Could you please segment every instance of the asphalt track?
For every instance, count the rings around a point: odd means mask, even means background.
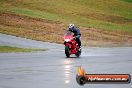
[[[89,47],[83,47],[83,51],[81,57],[77,59],[74,55],[70,58],[66,58],[64,52],[64,46],[60,44],[36,41],[28,39],[11,36],[10,35],[0,34],[0,45],[8,45],[27,48],[45,48],[49,50],[45,51],[42,51],[26,53],[0,53],[0,88],[132,88],[132,83],[128,84],[87,84],[83,86],[78,85],[76,81],[76,79],[77,67],[81,65],[86,71],[86,72],[91,74],[94,73],[102,74],[100,73],[108,74],[106,73],[122,74],[120,73],[128,74],[132,75],[132,47],[118,47],[114,48],[110,47],[109,48]]]

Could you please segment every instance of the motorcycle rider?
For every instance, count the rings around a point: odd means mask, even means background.
[[[81,48],[81,42],[80,38],[81,36],[80,29],[78,28],[73,24],[69,24],[69,31],[73,32],[74,34],[75,39],[77,42],[80,48],[79,51]]]

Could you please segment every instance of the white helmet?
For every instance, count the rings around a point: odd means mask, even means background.
[[[73,24],[69,24],[69,29],[71,29],[75,27],[75,25]]]

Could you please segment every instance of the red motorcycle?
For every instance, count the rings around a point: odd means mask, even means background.
[[[78,44],[75,39],[77,37],[74,37],[74,33],[69,31],[68,30],[64,36],[65,43],[64,41],[65,49],[65,51],[66,57],[70,57],[71,54],[75,54],[78,58],[81,54],[81,48],[80,50]]]

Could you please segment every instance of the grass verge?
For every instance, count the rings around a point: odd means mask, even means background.
[[[47,20],[40,19],[38,18],[34,18],[27,16],[13,14],[7,13],[0,13],[0,33],[8,34],[16,36],[23,37],[27,38],[41,41],[61,43],[63,44],[64,41],[63,38],[65,32],[66,26],[64,23],[58,23]],[[110,31],[106,30],[100,30],[95,28],[85,27],[80,27],[82,35],[82,39],[83,45],[98,46],[111,46],[116,45],[116,46],[120,45],[127,46],[132,46],[132,32],[117,30]]]
[[[129,8],[132,8],[132,4],[130,1],[132,0],[112,0],[111,2],[108,0],[103,1],[101,0],[60,0],[37,0],[39,1],[33,0],[2,0],[0,1],[1,5],[0,12],[6,12],[13,13],[21,15],[23,15],[31,17],[44,19],[54,21],[65,23],[74,23],[80,26],[87,27],[92,27],[98,29],[103,29],[111,31],[116,30],[121,30],[129,32],[132,32],[132,10]]]
[[[26,48],[21,48],[9,46],[0,46],[0,53],[13,52],[26,52],[39,51],[45,51],[47,49],[38,49]]]

